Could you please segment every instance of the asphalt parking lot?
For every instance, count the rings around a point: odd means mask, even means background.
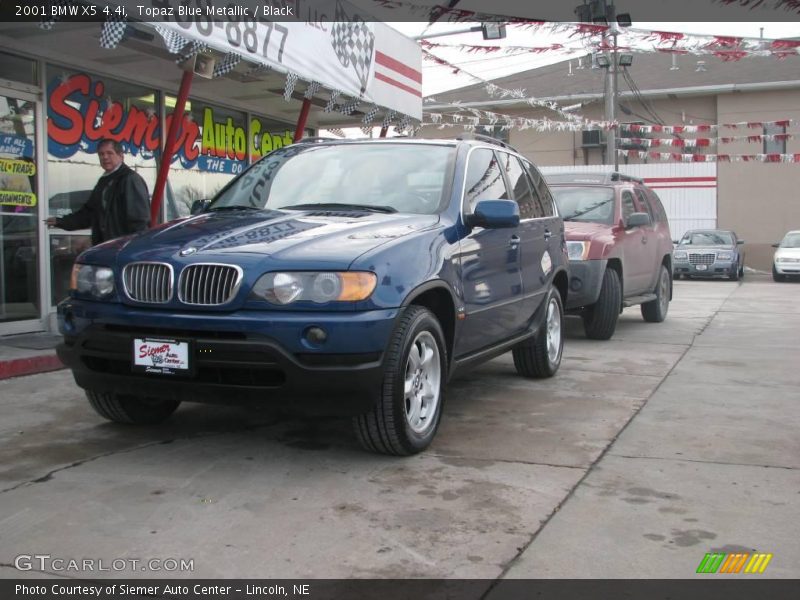
[[[626,309],[611,342],[586,341],[577,320],[570,320],[562,370],[551,381],[529,381],[516,376],[509,354],[450,384],[442,427],[430,451],[405,459],[365,454],[352,439],[347,421],[276,416],[264,411],[185,404],[165,425],[143,430],[106,423],[94,414],[67,370],[0,381],[0,578],[20,577],[15,564],[21,554],[68,559],[192,559],[193,571],[153,572],[128,567],[110,572],[71,572],[37,565],[26,575],[229,578],[692,578],[706,552],[767,552],[774,555],[762,577],[800,577],[800,538],[797,534],[797,507],[800,500],[800,301],[800,285],[750,277],[742,284],[718,281],[677,281],[668,319],[662,324],[644,323],[637,308]]]

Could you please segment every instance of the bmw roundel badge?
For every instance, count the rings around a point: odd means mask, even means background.
[[[194,247],[190,246],[180,251],[180,255],[183,256],[188,256],[193,254],[198,250]]]

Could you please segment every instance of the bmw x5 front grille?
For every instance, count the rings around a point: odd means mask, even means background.
[[[178,287],[178,297],[181,302],[191,305],[210,306],[222,305],[232,300],[240,287],[243,273],[240,267],[232,265],[202,263],[189,265],[181,271]]]
[[[123,281],[126,294],[133,300],[144,303],[163,304],[171,300],[174,280],[172,266],[166,263],[148,262],[139,262],[126,265],[123,271]]]

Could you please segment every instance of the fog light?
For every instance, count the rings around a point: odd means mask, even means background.
[[[582,280],[576,277],[572,277],[570,281],[570,290],[576,292],[582,289]]]
[[[327,333],[322,328],[318,327],[311,327],[306,330],[305,336],[307,341],[312,344],[317,345],[324,343],[327,339]]]

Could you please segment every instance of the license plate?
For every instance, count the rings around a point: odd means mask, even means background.
[[[183,340],[152,338],[133,338],[133,360],[132,367],[133,371],[165,375],[190,375],[192,366],[190,356],[190,348],[189,341]]]
[[[696,265],[696,270],[699,271],[706,271],[707,269],[707,265]]]

